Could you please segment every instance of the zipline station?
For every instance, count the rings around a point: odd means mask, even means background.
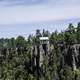
[[[47,37],[42,37],[38,38],[40,39],[40,44],[49,44],[49,38]]]

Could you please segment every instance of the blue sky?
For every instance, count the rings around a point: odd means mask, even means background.
[[[75,26],[80,20],[80,0],[1,0],[0,3],[0,37],[15,37],[19,35],[22,35],[26,37],[27,36],[30,34],[34,34],[36,29],[42,29],[40,30],[45,29],[51,31],[51,32],[56,30],[57,29],[58,31],[63,30],[67,27],[69,23],[73,23]]]

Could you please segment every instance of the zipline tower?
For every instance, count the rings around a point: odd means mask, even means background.
[[[34,73],[35,71],[35,70],[41,67],[43,63],[45,55],[46,56],[48,56],[49,52],[49,38],[47,37],[39,37],[39,44],[37,46],[36,44],[32,46],[32,62]]]
[[[49,52],[49,47],[50,49],[49,44],[49,38],[47,37],[42,37],[38,38],[40,39],[40,66],[43,64],[44,56],[48,56]]]

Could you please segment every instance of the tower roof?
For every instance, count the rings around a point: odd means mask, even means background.
[[[43,40],[49,40],[49,38],[47,37],[41,37],[38,39]]]

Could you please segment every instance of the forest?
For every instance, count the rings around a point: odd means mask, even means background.
[[[57,30],[51,33],[47,30],[43,29],[43,33],[42,31],[41,33],[39,29],[36,30],[36,34],[34,35],[29,35],[27,39],[26,39],[22,36],[21,35],[16,38],[9,38],[11,39],[5,38],[7,39],[1,38],[0,41],[0,80],[80,80],[80,65],[77,64],[80,64],[79,62],[75,65],[78,65],[76,69],[77,70],[73,70],[72,64],[70,63],[71,59],[72,58],[69,58],[72,55],[64,52],[65,55],[66,53],[68,57],[69,56],[65,63],[64,59],[63,58],[63,53],[62,51],[65,46],[68,47],[69,45],[69,47],[75,44],[80,44],[80,21],[79,23],[78,21],[77,26],[74,26],[71,22],[68,26],[67,29],[63,30],[65,31],[58,32]],[[52,53],[49,57],[51,58],[47,59],[47,57],[44,57],[44,61],[40,73],[39,71],[39,75],[37,72],[34,72],[32,66],[34,64],[31,64],[31,52],[32,46],[36,44],[37,46],[39,43],[39,37],[41,37],[41,36],[45,37],[49,37],[49,41],[50,45],[52,45],[54,48],[51,53]],[[78,59],[80,62],[80,52],[78,55]],[[59,44],[64,46],[63,47],[59,46]]]

